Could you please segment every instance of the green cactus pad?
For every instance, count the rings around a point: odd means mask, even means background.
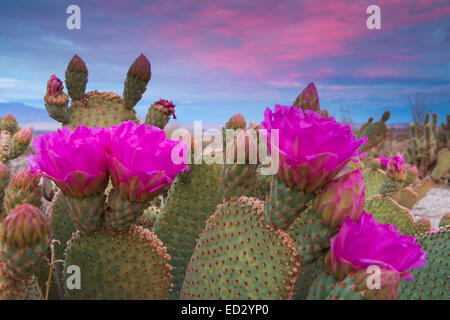
[[[362,152],[365,152],[381,143],[387,136],[388,130],[386,123],[385,123],[389,118],[388,114],[385,112],[381,120],[376,122],[367,123],[366,125],[361,128],[359,133],[358,138],[359,139],[366,136],[369,140],[358,149]]]
[[[28,203],[38,208],[40,207],[41,201],[41,194],[37,183],[33,184],[32,183],[22,186],[11,183],[5,189],[5,194],[3,199],[4,203],[4,207],[7,212],[13,209],[17,206],[21,204]],[[38,180],[35,181],[38,182]]]
[[[386,223],[397,226],[397,229],[402,233],[406,235],[410,235],[411,230],[414,225],[414,218],[407,208],[400,206],[396,201],[389,197],[379,196],[376,195],[369,198],[366,202],[364,210],[369,213],[373,215],[378,223]]]
[[[83,198],[77,198],[73,197],[65,196],[67,202],[69,206],[69,213],[72,218],[75,229],[79,230],[83,232],[91,232],[97,229],[105,220],[104,207],[106,196],[104,193],[99,193]]]
[[[67,299],[85,299],[89,300],[106,299],[129,299],[133,300],[167,299],[170,288],[171,268],[169,264],[170,258],[162,244],[155,234],[146,229],[133,225],[127,232],[116,232],[109,229],[99,229],[95,232],[90,234],[75,233],[67,245],[64,277],[65,295]],[[72,273],[67,272],[67,268],[72,265],[79,266],[81,278],[81,289],[71,289],[66,285],[71,281],[70,277]]]
[[[404,183],[390,178],[391,177],[387,177],[380,189],[380,191],[379,193],[384,196],[392,196],[404,186]]]
[[[70,209],[66,199],[62,192],[58,191],[54,197],[49,214],[49,218],[51,234],[52,239],[59,241],[59,244],[55,242],[54,249],[55,260],[64,260],[67,241],[71,239],[72,235],[76,230],[73,223],[73,220],[69,213]],[[59,287],[59,291],[63,292],[62,279],[62,271],[63,267],[61,263],[58,263],[54,265],[55,271],[54,280]]]
[[[437,181],[447,174],[449,172],[450,168],[450,150],[446,148],[440,150],[437,157],[437,163],[431,175],[432,179]]]
[[[75,130],[77,126],[84,125],[91,128],[96,126],[105,127],[109,127],[113,125],[118,125],[123,122],[130,120],[136,123],[140,123],[136,116],[136,111],[133,109],[127,109],[124,104],[122,98],[118,95],[112,92],[103,92],[93,91],[87,93],[82,99],[76,100],[72,100],[69,110],[70,116],[70,122],[64,122],[63,125]]]
[[[450,225],[450,213],[446,213],[443,217],[442,215],[441,221],[440,219],[439,227],[444,227]]]
[[[431,179],[427,178],[419,182],[415,188],[414,187],[414,191],[416,191],[420,198],[421,198],[425,197],[428,192],[435,186],[435,182]]]
[[[4,242],[0,242],[0,256],[2,261],[5,265],[5,272],[7,272],[11,278],[18,279],[23,279],[32,275],[33,275],[46,251],[48,247],[47,241],[43,240],[32,246],[21,247],[9,245]]]
[[[86,86],[88,79],[88,71],[84,62],[78,55],[74,55],[69,64],[66,70],[65,75],[66,80],[65,81],[69,96],[73,99],[79,99],[83,98],[85,92]]]
[[[274,177],[271,181],[270,195],[266,198],[266,204],[264,209],[265,213],[265,218],[268,223],[276,228],[285,229],[295,220],[302,211],[304,211],[309,202],[313,199],[312,193],[300,192],[299,190],[290,188],[283,183],[278,178]]]
[[[450,291],[449,270],[448,262],[450,257],[450,225],[437,231],[428,233],[419,237],[417,242],[421,244],[423,250],[428,253],[425,257],[428,261],[426,265],[420,269],[414,269],[412,272],[414,279],[409,281],[401,280],[399,291],[399,299],[418,300],[418,299],[427,300],[448,300]]]
[[[148,125],[152,125],[158,127],[162,129],[166,126],[170,119],[171,114],[166,112],[162,112],[161,110],[154,108],[150,107],[148,110],[146,117],[145,122]]]
[[[223,190],[224,194],[224,198],[230,198],[234,196],[245,195],[247,196],[251,194],[252,190],[254,190],[256,182],[256,174],[257,164],[223,164],[221,174]]]
[[[427,218],[422,218],[418,220],[413,224],[412,229],[409,233],[409,234],[415,236],[413,237],[418,237],[423,234],[430,232],[431,228],[431,224],[429,219]]]
[[[363,300],[363,299],[359,291],[357,291],[355,281],[352,277],[348,277],[343,280],[338,282],[332,275],[323,274],[314,280],[308,296],[308,300]]]
[[[270,185],[271,179],[275,176],[271,175],[264,175],[259,172],[259,170],[257,170],[256,178],[255,182],[255,186],[253,192],[249,196],[256,197],[262,200],[266,200],[266,196],[271,193],[270,192]]]
[[[135,224],[141,226],[150,230],[153,226],[155,222],[158,218],[161,213],[162,209],[159,207],[151,205],[146,209],[144,211],[142,215],[142,216],[137,219]]]
[[[6,154],[6,158],[9,160],[15,159],[21,155],[26,150],[29,145],[29,141],[28,143],[22,143],[17,140],[13,138],[11,141],[11,143],[8,150]]]
[[[394,196],[393,199],[397,201],[397,203],[411,210],[414,206],[419,200],[419,195],[410,187],[400,189]]]
[[[365,169],[362,173],[365,185],[365,188],[366,198],[379,194],[381,188],[384,183],[386,176],[385,172],[380,169],[372,170],[374,169]]]
[[[119,192],[116,192],[116,189],[112,189],[108,196],[108,202],[107,204],[108,208],[105,213],[105,225],[115,230],[120,231],[125,231],[135,222],[138,217],[142,216],[145,209],[150,203],[151,199],[141,202],[137,201],[131,201],[121,196]]]
[[[264,220],[263,208],[264,204],[261,200],[244,197],[225,200],[223,204],[218,206],[216,212],[207,220],[205,229],[200,236],[189,264],[181,293],[181,299],[237,299],[241,300],[254,299],[291,299],[293,295],[293,286],[297,278],[300,266],[296,249],[292,240],[286,232],[270,227]]]
[[[190,259],[198,237],[204,228],[205,222],[214,212],[218,204],[222,202],[222,192],[220,182],[219,165],[212,165],[202,164],[200,165],[191,165],[188,173],[182,177],[177,177],[170,190],[163,211],[153,226],[153,230],[163,242],[166,246],[167,250],[171,257],[171,265],[175,268],[172,272],[174,277],[172,281],[174,286],[169,298],[172,299],[178,299],[185,275],[188,263]]]
[[[309,292],[314,280],[316,279],[325,272],[325,268],[323,258],[320,258],[310,264],[304,265],[301,266],[301,271],[297,280],[295,284],[295,300],[303,300],[307,299]]]
[[[309,210],[303,222],[303,226],[295,240],[295,244],[298,250],[298,253],[303,264],[311,263],[324,255],[330,245],[330,238],[336,234],[337,230],[324,225],[320,221],[314,210]]]
[[[30,276],[23,280],[14,280],[8,277],[8,275],[3,271],[4,267],[0,262],[0,300],[42,300],[43,296],[36,277],[34,276]]]

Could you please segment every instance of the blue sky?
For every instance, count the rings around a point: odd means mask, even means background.
[[[429,97],[433,111],[439,112],[441,121],[450,110],[450,2],[417,0],[363,1],[308,0],[302,1],[205,1],[136,1],[46,1],[19,1],[3,0],[0,4],[0,103],[17,102],[42,109],[47,79],[53,74],[63,78],[67,64],[76,52],[85,62],[89,70],[88,90],[113,91],[121,94],[127,70],[136,57],[142,52],[149,58],[152,66],[152,76],[146,93],[135,109],[142,117],[151,103],[162,98],[174,100],[178,121],[189,124],[198,119],[211,124],[222,124],[234,113],[241,112],[250,121],[261,122],[264,109],[277,103],[290,105],[302,89],[311,81],[318,87],[321,106],[340,119],[340,107],[353,106],[352,120],[363,123],[370,115],[379,118],[384,110],[391,109],[391,122],[410,122],[411,118],[407,99],[408,95],[420,92]],[[381,7],[381,30],[367,30],[366,25],[366,7],[375,3]],[[81,30],[67,30],[66,25],[66,9],[72,3],[81,7]]]

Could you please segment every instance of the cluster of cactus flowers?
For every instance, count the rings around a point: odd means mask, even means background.
[[[363,153],[379,143],[387,134],[385,123],[390,116],[386,113],[380,122],[369,122],[356,139],[348,125],[341,125],[320,108],[318,93],[313,83],[307,86],[291,106],[275,106],[274,110],[267,108],[261,125],[248,125],[241,113],[232,117],[223,128],[241,130],[233,139],[245,152],[244,162],[216,164],[198,163],[186,164],[186,151],[192,144],[166,138],[162,130],[174,113],[174,103],[162,99],[151,105],[144,125],[129,115],[141,97],[150,78],[150,64],[142,54],[129,69],[122,100],[116,93],[85,93],[88,69],[77,55],[73,58],[66,72],[66,84],[72,103],[70,108],[60,80],[54,76],[49,80],[45,100],[48,114],[65,125],[59,130],[34,139],[36,154],[29,157],[30,168],[10,179],[7,169],[0,166],[0,190],[3,195],[3,221],[0,226],[0,299],[76,299],[410,299],[446,299],[448,284],[448,217],[441,222],[441,230],[432,229],[428,221],[415,221],[410,213],[395,200],[399,192],[417,183],[417,169],[405,164],[402,157],[375,159],[369,169],[364,169]],[[270,152],[279,154],[279,171],[271,177],[263,174],[263,164],[256,153],[256,164],[250,152],[256,143],[249,129],[266,129],[256,138],[266,139]],[[369,268],[379,268],[380,288],[371,286]],[[79,268],[81,278],[77,286],[72,273],[74,265]],[[49,179],[60,189],[55,194],[49,191]],[[171,156],[174,150],[183,161],[174,163]],[[49,209],[42,205],[42,196],[51,201]],[[273,144],[271,137],[276,131],[280,142]],[[113,117],[104,113],[115,108]],[[368,196],[368,189],[377,191]]]
[[[8,161],[16,158],[23,154],[29,145],[31,141],[33,133],[33,127],[30,127],[22,129],[19,127],[16,118],[11,114],[9,114],[4,117],[0,119],[0,162],[5,163]]]

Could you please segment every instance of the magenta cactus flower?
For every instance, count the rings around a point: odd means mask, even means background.
[[[172,182],[178,174],[188,169],[186,164],[187,160],[186,152],[187,146],[184,142],[167,139],[164,131],[156,127],[144,124],[138,125],[130,121],[121,123],[118,127],[112,126],[109,131],[107,140],[105,144],[108,167],[111,174],[113,185],[120,194],[129,200],[134,201],[144,201],[152,197]],[[172,159],[172,156],[178,157],[178,159]]]
[[[342,278],[350,273],[365,269],[372,265],[376,265],[382,269],[394,271],[398,273],[400,277],[406,280],[413,280],[410,270],[418,268],[422,268],[427,262],[425,258],[425,252],[421,250],[421,245],[417,243],[414,237],[404,235],[397,231],[396,226],[377,223],[372,215],[363,211],[358,222],[354,222],[348,217],[347,217],[338,234],[333,237],[330,241],[330,250],[327,260],[328,265],[335,275]]]
[[[295,186],[299,189],[309,192],[320,188],[333,179],[340,171],[344,169],[350,160],[359,154],[358,149],[368,138],[356,140],[349,125],[341,125],[332,117],[324,118],[320,115],[309,110],[303,112],[300,108],[276,105],[274,112],[267,108],[264,114],[265,118],[261,125],[268,131],[268,145],[270,152],[279,152],[280,164],[278,175],[279,179],[291,187]],[[279,130],[279,145],[270,146],[271,130]]]
[[[109,177],[103,145],[99,137],[99,132],[105,130],[100,128],[90,129],[85,126],[80,126],[74,131],[67,127],[65,127],[54,132],[42,135],[34,139],[34,144],[36,155],[29,155],[28,160],[30,166],[30,170],[34,173],[38,173],[54,181],[61,190],[66,194],[72,197],[78,198],[85,197],[102,192],[106,187]]]
[[[155,104],[162,106],[164,111],[170,115],[173,115],[173,119],[176,119],[175,112],[175,106],[172,101],[169,101],[165,99],[160,99],[160,100],[155,102]]]
[[[354,170],[356,171],[349,172],[327,184],[317,197],[315,197],[313,204],[313,209],[320,218],[321,222],[334,228],[340,227],[348,216],[353,221],[358,221],[361,214],[365,203],[365,186],[363,178],[359,170]]]
[[[379,159],[381,165],[386,168],[388,165],[390,161],[390,159],[383,156],[380,156]]]
[[[405,181],[407,176],[405,163],[404,159],[402,155],[397,155],[392,158],[391,159],[388,165],[388,172],[391,178],[398,181]]]

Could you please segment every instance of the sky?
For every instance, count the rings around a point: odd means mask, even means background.
[[[426,96],[433,111],[439,113],[441,121],[450,110],[450,0],[398,0],[280,0],[239,0],[217,1],[213,0],[97,1],[2,0],[0,4],[0,103],[18,102],[43,109],[46,82],[53,73],[62,79],[68,62],[77,53],[85,62],[89,71],[88,90],[123,92],[123,84],[129,66],[140,53],[144,53],[151,62],[152,76],[144,96],[135,109],[143,117],[151,103],[161,98],[172,100],[176,106],[177,121],[187,124],[199,119],[208,124],[224,124],[234,113],[241,112],[248,121],[261,122],[265,108],[276,104],[291,105],[299,93],[311,82],[315,83],[319,92],[320,104],[339,120],[344,108],[352,108],[351,119],[355,122],[364,122],[371,116],[378,120],[385,110],[391,110],[391,122],[411,122],[411,116],[407,96],[419,93]],[[81,10],[81,30],[69,30],[66,26],[67,6],[77,4]],[[368,6],[374,4],[381,8],[381,30],[369,30],[366,25]]]

